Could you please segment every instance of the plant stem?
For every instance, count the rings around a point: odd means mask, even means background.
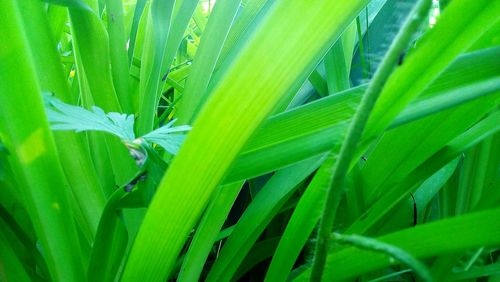
[[[393,245],[382,242],[372,238],[356,235],[344,235],[336,233],[332,233],[332,238],[340,243],[345,244],[352,245],[358,248],[386,254],[402,263],[411,268],[418,277],[423,281],[429,282],[433,281],[432,276],[425,264],[418,260],[405,250]]]
[[[333,227],[336,210],[339,204],[346,173],[347,173],[352,159],[356,151],[357,144],[361,136],[369,116],[388,78],[396,65],[400,55],[406,48],[410,42],[413,34],[419,28],[422,21],[426,17],[432,2],[431,0],[420,0],[408,18],[392,44],[370,83],[358,109],[355,114],[344,142],[341,148],[338,162],[333,169],[333,175],[331,184],[328,188],[327,197],[320,223],[314,259],[310,281],[321,281],[328,251],[330,235]]]

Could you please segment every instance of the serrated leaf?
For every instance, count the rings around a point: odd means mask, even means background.
[[[160,146],[170,153],[176,155],[181,145],[185,138],[185,135],[176,134],[172,135],[170,134],[168,135],[160,136],[156,136],[144,138],[146,140],[152,143],[154,143]]]
[[[45,98],[47,114],[53,130],[73,130],[78,132],[91,130],[111,133],[119,137],[123,140],[135,140],[135,135],[133,130],[134,122],[134,116],[130,115],[113,112],[106,114],[101,108],[93,106],[90,111],[80,107],[67,104],[52,96],[44,94]]]
[[[178,151],[182,143],[186,136],[178,133],[188,131],[192,128],[189,126],[185,125],[174,127],[173,126],[176,120],[176,118],[165,125],[143,136],[141,138],[152,143],[155,143],[163,148],[170,153],[175,155]],[[178,134],[172,134],[176,132]]]
[[[77,132],[86,131],[100,131],[110,133],[117,136],[123,141],[130,142],[135,139],[134,128],[134,115],[130,115],[114,112],[106,113],[99,107],[93,106],[90,111],[80,107],[68,104],[45,92],[44,97],[48,118],[51,124],[51,130],[73,130]],[[186,125],[174,127],[175,119],[165,125],[141,137],[142,139],[160,146],[168,152],[175,155],[178,151],[185,137],[181,132],[189,131],[191,127]]]

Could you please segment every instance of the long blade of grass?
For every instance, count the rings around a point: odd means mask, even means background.
[[[353,66],[350,75],[355,84],[359,84],[365,79],[370,78],[375,72],[383,57],[387,51],[391,43],[394,39],[400,27],[403,23],[406,17],[411,11],[417,1],[415,0],[389,0],[384,3],[382,7],[368,27],[365,33],[353,58]],[[362,60],[366,60],[370,62],[365,64],[365,68],[363,68]]]
[[[415,258],[410,254],[404,250],[390,244],[384,243],[375,239],[358,235],[344,235],[336,233],[333,233],[332,236],[336,241],[342,244],[349,244],[357,247],[357,248],[374,251],[384,253],[391,257],[396,259],[405,264],[413,270],[420,278],[423,281],[431,282],[433,279],[430,272],[426,266],[421,262]]]
[[[291,271],[296,260],[318,221],[324,204],[326,190],[331,180],[332,174],[330,173],[332,168],[335,164],[337,155],[330,153],[320,167],[305,192],[300,199],[294,211],[282,236],[265,277],[265,281],[286,281],[290,271]]]
[[[29,52],[29,45],[22,24],[22,18],[18,9],[16,1],[1,1],[0,6],[2,30],[0,32],[0,40],[6,43],[0,53],[2,63],[0,67],[0,80],[10,82],[0,84],[0,94],[2,102],[0,106],[0,135],[11,155],[12,159],[17,165],[24,183],[22,194],[45,255],[52,279],[56,281],[78,281],[84,276],[82,256],[79,250],[78,238],[74,221],[68,200],[69,198],[66,182],[56,151],[55,144],[45,115],[39,87]],[[23,107],[19,107],[19,101],[23,101]],[[61,261],[67,262],[62,266]],[[18,79],[23,76],[23,80]]]
[[[241,188],[242,188],[243,182],[236,182],[234,183],[221,186],[208,207],[203,216],[197,229],[185,258],[179,274],[177,278],[178,281],[198,281],[211,248],[220,231]]]
[[[141,87],[141,116],[138,121],[138,134],[145,134],[153,129],[155,115],[159,98],[159,94],[165,83],[162,78],[167,78],[176,53],[182,41],[186,28],[197,5],[198,1],[194,0],[186,0],[184,1],[172,1],[168,2],[164,1],[159,1],[153,2],[150,10],[152,22],[150,24],[155,30],[158,29],[162,38],[155,35],[152,43],[146,43],[148,48],[155,51],[154,56],[148,55],[149,51],[142,54],[147,58],[146,64],[143,58],[141,69],[150,65],[151,71],[145,72],[141,72]],[[161,6],[168,5],[168,8],[160,9],[153,7],[154,2]],[[142,83],[143,79],[147,84]]]
[[[455,171],[460,158],[456,158],[442,168],[440,169],[427,179],[416,189],[414,193],[408,196],[392,209],[393,212],[389,212],[388,215],[382,218],[376,228],[375,234],[387,234],[396,230],[422,223],[425,219],[424,214],[431,201],[439,192],[450,178]],[[413,202],[412,195],[414,196],[415,202]],[[412,208],[415,204],[416,211]],[[398,211],[397,213],[393,211]]]
[[[139,135],[143,135],[153,130],[154,118],[156,114],[156,108],[158,101],[159,84],[161,80],[162,60],[166,51],[172,20],[175,1],[163,1],[157,0],[152,2],[145,15],[148,17],[147,20],[145,39],[141,60],[140,85],[140,115],[137,122],[137,131]]]
[[[402,65],[396,69],[384,89],[367,123],[367,130],[364,134],[369,138],[375,136],[391,123],[401,110],[412,100],[434,79],[448,66],[457,55],[466,50],[492,26],[498,21],[495,11],[500,10],[500,1],[485,1],[465,0],[452,2],[440,17],[439,22],[418,41],[417,48],[406,57]]]
[[[323,97],[328,96],[328,86],[325,80],[321,75],[317,69],[310,74],[308,80],[314,88],[314,89],[320,97]]]
[[[2,267],[0,271],[0,278],[5,281],[14,281],[25,282],[32,281],[25,269],[24,270],[23,264],[16,255],[16,254],[11,247],[11,242],[8,241],[0,231],[0,263]]]
[[[177,109],[179,113],[178,117],[181,124],[186,124],[193,120],[199,109],[207,99],[207,88],[216,63],[221,51],[237,11],[240,6],[240,1],[230,0],[219,0],[216,4],[210,16],[205,32],[203,33],[201,42],[199,46],[191,68],[190,75],[187,80],[183,94],[183,97]]]
[[[414,185],[427,178],[440,168],[454,159],[465,150],[476,144],[499,130],[497,125],[500,117],[499,111],[478,123],[465,132],[458,136],[437,152],[409,174],[400,183],[396,188],[387,193],[365,212],[366,216],[359,219],[350,226],[346,232],[351,233],[363,234],[384,216],[399,201],[408,195]]]
[[[311,276],[311,281],[321,281],[325,262],[329,244],[330,235],[334,223],[335,215],[343,188],[346,174],[348,173],[351,161],[355,154],[356,147],[359,142],[370,115],[380,94],[398,59],[399,54],[407,47],[412,36],[423,20],[428,12],[432,2],[427,0],[421,0],[416,6],[408,18],[389,49],[386,56],[372,79],[352,120],[345,139],[342,144],[339,155],[339,160],[332,169],[332,179],[329,185],[323,212],[320,222],[312,271]]]
[[[325,152],[341,139],[337,137],[348,128],[346,123],[351,118],[355,108],[359,102],[365,87],[356,87],[334,96],[325,98],[272,117],[260,128],[246,145],[236,162],[226,180],[231,181],[252,177],[280,168],[305,158]],[[400,125],[414,118],[422,118],[441,108],[446,108],[455,104],[455,101],[468,101],[467,96],[472,95],[479,97],[492,94],[499,89],[498,78],[498,64],[495,64],[495,58],[500,52],[499,47],[470,53],[460,57],[415,101],[415,109],[412,104],[393,122]],[[471,91],[459,91],[463,88]],[[426,105],[426,109],[417,105]],[[417,117],[414,113],[423,114]],[[259,161],[265,158],[265,162]]]
[[[129,88],[129,75],[128,56],[126,48],[127,37],[125,31],[124,14],[121,0],[106,0],[107,28],[109,39],[109,50],[113,50],[110,53],[110,59],[113,83],[116,91],[116,95],[120,103],[123,112],[128,113],[133,113],[132,99],[131,92]]]
[[[103,109],[107,112],[122,112],[120,104],[116,95],[110,65],[109,41],[107,32],[103,24],[95,11],[91,10],[86,4],[78,0],[63,3],[68,5],[71,26],[72,36],[74,43],[74,50],[82,95],[83,105],[88,108],[95,104]],[[133,162],[127,151],[118,139],[96,134],[92,134],[90,138],[94,138],[91,148],[93,151],[94,161],[99,170],[105,170],[110,165],[105,163],[110,162],[115,179],[115,183],[121,184],[125,182],[134,174],[136,169]],[[106,154],[109,155],[109,161],[101,157]],[[80,3],[78,7],[73,7],[70,3]],[[103,187],[109,190],[110,187]]]
[[[171,33],[169,34],[168,43],[164,54],[162,66],[162,73],[168,74],[170,67],[184,36],[186,30],[199,1],[195,0],[183,0],[177,2],[174,11],[174,15]]]
[[[62,37],[65,24],[67,22],[68,16],[68,12],[66,8],[57,5],[51,4],[50,4],[47,9],[47,16],[52,34],[53,38],[57,41],[59,41]]]
[[[104,195],[88,152],[77,135],[73,133],[68,132],[66,133],[54,133],[59,155],[66,175],[73,192],[86,221],[86,226],[82,226],[83,230],[89,230],[88,239],[91,240],[95,234],[100,214],[104,206]],[[30,48],[40,87],[44,91],[52,92],[56,96],[68,102],[72,100],[66,80],[56,50],[56,45],[52,39],[50,32],[48,23],[43,10],[42,5],[39,1],[23,1],[18,3],[23,11],[23,22],[27,30],[37,30],[37,32],[33,33],[27,38],[30,44]]]
[[[333,94],[350,88],[350,83],[348,75],[348,67],[345,58],[347,54],[344,53],[343,41],[341,36],[333,46],[331,50],[326,54],[324,60],[326,76],[326,81],[328,86],[328,90],[329,94]]]
[[[438,112],[446,110],[452,107],[458,106],[462,104],[484,96],[495,94],[498,90],[498,86],[500,82],[500,78],[495,78],[476,83],[472,86],[467,86],[456,89],[450,89],[446,95],[436,96],[435,98],[418,101],[418,100],[405,110],[388,128],[391,129],[426,116],[429,116]]]
[[[262,262],[271,257],[278,244],[280,237],[273,237],[273,238],[262,240],[254,244],[252,248],[241,264],[234,276],[234,280],[241,280],[242,276],[247,273],[251,273],[250,271],[257,265]]]
[[[178,154],[174,159],[161,184],[149,208],[130,254],[124,273],[124,282],[138,279],[163,280],[168,276],[189,232],[199,217],[214,189],[219,184],[246,141],[279,102],[282,97],[297,80],[305,80],[319,60],[367,1],[343,2],[321,1],[313,2],[300,0],[292,2],[276,2],[259,27],[260,32],[254,34],[214,89],[211,97],[200,113]],[[169,218],[168,224],[161,227],[155,223],[160,218]],[[185,176],[195,166],[198,172],[187,177]],[[145,265],[140,262],[149,257],[152,263]],[[290,29],[296,30],[293,34],[288,33]]]
[[[207,19],[204,14],[203,9],[202,2],[200,2],[196,8],[193,14],[193,21],[195,22],[198,29],[199,33],[203,33],[206,27],[207,23]]]
[[[108,36],[105,28],[96,13],[86,6],[76,8],[68,6],[70,16],[72,29],[73,40],[78,47],[78,52],[92,98],[95,104],[107,111],[122,112],[116,95],[111,72],[109,67],[110,63]],[[82,1],[73,1],[79,3]]]
[[[139,0],[136,4],[134,11],[134,14],[131,27],[129,39],[129,46],[128,51],[129,63],[131,66],[132,62],[135,49],[136,40],[139,27],[140,20],[142,16],[146,6],[147,0]]]
[[[488,166],[486,175],[485,180],[489,184],[484,187],[483,194],[484,196],[479,201],[473,208],[475,210],[480,210],[494,207],[500,200],[500,191],[498,191],[498,187],[497,183],[500,183],[498,180],[500,178],[495,172],[497,167],[500,162],[499,152],[500,134],[497,133],[493,136],[489,137],[491,140],[490,150],[491,150],[489,158],[490,158],[490,162]],[[499,113],[493,113],[490,119],[493,115],[497,115],[497,119]]]
[[[481,266],[477,266],[465,271],[458,272],[454,272],[449,276],[447,278],[448,281],[461,281],[469,279],[477,279],[483,277],[490,277],[494,276],[494,275],[498,277],[500,274],[500,263],[497,262],[492,264]]]
[[[277,214],[281,208],[290,197],[301,182],[319,166],[322,160],[313,159],[313,160],[304,161],[288,168],[276,172],[266,183],[242,215],[221,251],[219,257],[211,269],[207,277],[207,281],[226,281],[231,280],[233,276],[249,251],[270,221]]]
[[[238,20],[234,24],[229,32],[226,42],[224,45],[217,63],[217,68],[224,62],[231,51],[235,52],[239,48],[235,47],[238,43],[244,40],[245,33],[249,33],[253,23],[255,25],[255,21],[260,19],[259,13],[262,13],[266,6],[269,7],[276,0],[243,0],[242,3],[243,8],[241,12],[238,16]]]
[[[108,200],[100,218],[99,226],[95,241],[93,245],[87,273],[89,281],[114,281],[119,267],[124,254],[127,243],[127,233],[119,218],[122,215],[118,209],[120,202],[127,194],[124,187],[120,187],[114,192]]]
[[[20,220],[16,212],[11,209],[9,210],[2,206],[7,203],[3,202],[0,206],[0,227],[2,231],[2,234],[6,240],[10,243],[10,246],[19,260],[23,262],[23,266],[27,273],[34,279],[38,276],[49,278],[49,273],[46,263],[43,256],[37,248],[36,243],[36,239],[31,222],[25,223]],[[21,205],[18,201],[17,205]]]
[[[402,126],[386,133],[378,143],[373,152],[368,156],[368,160],[362,171],[363,175],[362,183],[364,187],[365,201],[370,204],[381,195],[391,190],[391,185],[399,182],[410,172],[442,148],[454,138],[464,132],[497,106],[500,101],[500,94],[498,91],[492,95],[486,96],[455,108],[449,109],[438,114]],[[384,165],[384,171],[379,169],[381,161]],[[398,152],[397,156],[391,154],[394,150]]]
[[[427,224],[421,225],[376,238],[383,242],[394,245],[405,250],[416,258],[423,259],[431,257],[438,254],[447,253],[475,248],[482,246],[498,246],[500,243],[500,224],[491,220],[500,216],[500,209],[496,209],[485,211],[442,220]],[[357,276],[394,264],[395,262],[387,259],[386,255],[376,254],[369,251],[348,248],[337,252],[332,252],[328,258],[327,265],[336,267],[327,267],[325,273],[324,281],[341,281],[354,278]],[[297,278],[296,281],[307,281],[311,271],[308,269]]]
[[[140,15],[134,14],[134,21],[136,16],[140,18],[137,19],[137,27],[135,27],[135,21],[132,27],[131,33],[134,32],[134,28],[136,28],[136,33],[134,39],[133,45],[129,45],[129,52],[131,51],[130,47],[133,47],[133,54],[131,55],[129,73],[131,77],[130,82],[130,89],[133,93],[134,100],[133,98],[134,113],[138,113],[140,110],[142,99],[143,94],[140,87],[142,64],[143,50],[148,47],[145,43],[146,34],[148,29],[149,11],[150,1],[143,1],[145,2]],[[141,4],[142,3],[137,3],[136,8]],[[130,40],[128,44],[133,44]],[[131,37],[129,40],[133,39]]]

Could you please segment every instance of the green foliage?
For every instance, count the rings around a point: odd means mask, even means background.
[[[421,5],[419,18],[411,16],[417,0],[299,0],[289,1],[267,0],[4,0],[0,2],[0,206],[0,281],[15,281],[301,281],[310,280],[335,281],[386,281],[499,279],[500,261],[500,174],[500,89],[499,0],[433,1],[432,9]]]
[[[154,143],[164,148],[168,152],[175,155],[178,151],[183,141],[185,136],[177,133],[189,131],[191,127],[187,125],[172,127],[176,120],[172,120],[167,124],[148,133],[139,138],[141,138],[152,143]]]
[[[381,242],[374,239],[362,236],[356,235],[345,235],[334,233],[330,236],[334,237],[332,239],[337,241],[342,244],[347,244],[355,246],[359,248],[379,252],[384,253],[400,261],[410,267],[419,277],[422,281],[426,281],[428,282],[433,281],[432,275],[424,264],[405,251],[392,245]]]
[[[73,130],[77,132],[94,130],[95,131],[101,131],[113,134],[124,140],[134,140],[135,138],[133,127],[134,123],[134,119],[133,115],[122,114],[113,112],[106,114],[100,107],[92,106],[90,111],[83,108],[64,103],[58,99],[48,94],[45,97],[48,120],[51,122],[51,128],[54,130]]]
[[[7,153],[7,151],[5,147],[1,142],[0,145],[0,161],[3,158],[5,158],[5,156]],[[0,182],[3,179],[4,175],[4,171],[3,162],[0,162]]]
[[[73,130],[77,132],[88,131],[100,131],[113,134],[120,138],[125,143],[133,143],[136,138],[134,132],[134,116],[112,112],[107,114],[98,107],[92,106],[90,111],[83,108],[67,104],[47,93],[44,97],[46,103],[47,117],[51,125],[51,130]],[[139,138],[159,145],[171,154],[176,154],[184,139],[184,136],[176,133],[188,131],[192,128],[188,126],[181,126],[173,127],[174,119],[165,125],[146,134]]]

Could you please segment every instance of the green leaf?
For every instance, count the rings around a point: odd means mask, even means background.
[[[368,30],[363,34],[362,43],[363,48],[358,48],[353,58],[353,67],[351,71],[351,78],[357,85],[365,79],[372,76],[389,47],[390,44],[394,39],[399,28],[417,1],[415,0],[387,0],[368,27]],[[363,69],[361,62],[362,58],[368,61],[367,68]]]
[[[200,280],[200,276],[209,253],[212,246],[216,240],[220,230],[224,223],[243,184],[242,182],[236,182],[236,183],[220,186],[216,194],[207,208],[201,220],[185,257],[179,274],[177,278],[178,281],[196,281]]]
[[[264,281],[286,281],[289,274],[293,267],[295,262],[317,223],[319,220],[325,199],[326,189],[331,180],[332,175],[330,172],[336,161],[336,155],[329,153],[327,157],[320,167],[296,206],[283,234],[273,257]]]
[[[436,172],[422,183],[414,192],[415,204],[411,198],[411,195],[407,197],[403,200],[386,215],[381,221],[382,226],[377,229],[377,234],[384,234],[413,225],[416,219],[416,224],[420,224],[425,221],[425,212],[433,208],[429,205],[434,198],[450,178],[456,169],[460,157],[455,159]],[[416,215],[413,207],[414,203],[416,206]]]
[[[121,213],[118,209],[121,200],[126,196],[128,191],[122,187],[118,187],[108,200],[101,216],[98,229],[92,249],[87,273],[89,281],[114,281],[126,250],[127,242],[127,231],[121,219]]]
[[[375,149],[369,154],[367,163],[362,170],[365,200],[368,206],[383,194],[387,194],[391,186],[400,181],[413,170],[452,140],[477,122],[486,114],[495,108],[500,101],[500,93],[496,92],[492,95],[486,96],[455,108],[449,109],[432,116],[407,124],[386,133],[378,143]],[[381,170],[380,162],[384,164]],[[394,156],[392,152],[399,152]]]
[[[298,187],[298,185],[320,165],[322,159],[314,159],[301,162],[288,168],[276,172],[266,183],[242,215],[221,251],[219,257],[211,269],[206,279],[208,281],[226,281],[231,280],[246,256],[265,228]]]
[[[442,220],[393,233],[376,238],[381,241],[398,247],[406,251],[415,257],[421,259],[429,258],[439,254],[454,252],[485,246],[500,246],[500,223],[491,220],[500,217],[500,208],[485,211]],[[348,248],[329,254],[325,271],[324,281],[341,281],[355,278],[360,275],[395,264],[396,262],[388,259],[385,255],[377,254],[367,251],[354,248]],[[298,277],[295,281],[308,281],[309,269]]]
[[[90,130],[106,132],[113,134],[124,140],[135,140],[135,135],[133,129],[134,123],[134,119],[133,115],[122,114],[114,112],[106,114],[100,107],[92,106],[90,111],[80,107],[67,104],[64,103],[50,94],[46,94],[44,98],[46,102],[46,107],[48,118],[52,125],[51,128],[54,130],[73,130],[77,132]]]
[[[95,235],[99,218],[105,203],[104,194],[86,145],[77,134],[70,132],[56,132],[54,136],[61,161],[65,174],[70,176],[68,180],[72,192],[83,215],[83,222],[78,219],[78,223],[83,230],[85,238],[90,242]],[[42,91],[52,92],[55,96],[64,101],[69,102],[74,101],[69,89],[67,79],[60,61],[60,55],[57,50],[50,31],[43,5],[39,0],[19,1],[22,12],[24,26],[28,30],[37,30],[37,32],[32,32],[28,38],[29,44],[38,81]],[[67,13],[63,13],[62,21],[67,20]],[[65,8],[56,6],[57,10],[68,10]]]
[[[326,78],[328,89],[329,94],[333,94],[350,88],[350,83],[348,75],[349,70],[348,66],[346,62],[346,57],[350,57],[350,54],[344,53],[343,41],[341,36],[333,46],[329,52],[325,56],[324,61],[326,74]],[[348,28],[349,32],[346,33],[347,36],[351,31],[352,33],[352,28]]]
[[[259,13],[264,14],[267,9],[276,1],[274,0],[243,0],[242,3],[243,8],[237,16],[237,19],[228,34],[226,42],[224,45],[217,63],[217,68],[219,68],[222,63],[231,57],[231,52],[236,52],[241,48],[237,47],[242,44],[246,40],[245,35],[250,33],[254,29],[261,17],[259,17]]]
[[[487,1],[465,0],[452,2],[440,17],[438,23],[419,40],[415,49],[410,52],[401,66],[396,69],[384,89],[371,115],[367,125],[367,129],[364,135],[371,139],[388,126],[399,113],[434,79],[454,60],[456,56],[465,51],[469,47],[496,22],[496,11],[500,9],[500,1]]]
[[[92,8],[83,1],[81,0],[42,0],[45,2],[63,6],[71,8],[75,8],[90,11],[92,11]]]
[[[291,164],[314,155],[318,155],[330,149],[335,143],[340,141],[340,136],[347,130],[347,123],[352,116],[366,86],[359,86],[337,94],[331,97],[327,97],[269,118],[248,142],[235,163],[230,174],[226,177],[226,181],[232,181],[256,176]],[[500,48],[493,48],[462,55],[432,84],[417,98],[414,104],[410,104],[398,117],[394,122],[394,126],[430,115],[445,109],[459,105],[455,102],[467,102],[472,95],[477,98],[493,94],[500,89],[498,78],[499,67],[494,58],[500,55]]]
[[[193,120],[199,110],[207,98],[207,89],[218,58],[237,12],[240,5],[240,1],[232,0],[219,0],[215,5],[210,17],[205,31],[202,36],[201,41],[194,59],[190,74],[187,80],[183,94],[183,97],[178,108],[179,118],[183,124]]]
[[[186,125],[174,127],[173,128],[173,124],[177,121],[174,119],[165,125],[147,134],[142,136],[141,138],[153,143],[157,144],[173,155],[177,154],[180,147],[186,136],[178,133],[187,131],[191,130],[191,127]]]
[[[468,279],[476,279],[482,277],[491,277],[494,275],[498,277],[499,274],[500,276],[500,263],[496,263],[492,264],[483,266],[472,267],[472,268],[466,271],[458,272],[453,272],[448,278],[447,276],[448,281],[460,281]]]
[[[489,142],[491,152],[490,151],[489,162],[485,179],[487,185],[485,185],[482,194],[481,198],[477,204],[473,209],[476,210],[480,210],[493,207],[500,201],[500,192],[498,189],[498,185],[500,176],[496,173],[496,169],[500,163],[498,149],[499,151],[499,134],[497,133],[489,138],[489,141],[486,139],[485,141]],[[500,122],[500,113],[496,112],[486,119],[488,119],[496,115],[496,119],[490,120],[490,122],[495,123]]]
[[[454,159],[465,150],[496,132],[500,129],[497,125],[500,117],[500,112],[496,111],[495,113],[475,125],[456,137],[412,171],[394,188],[389,190],[368,209],[363,216],[358,219],[347,229],[347,233],[365,234],[377,222],[387,214],[393,206],[409,195],[413,186],[429,177],[442,167]]]
[[[379,97],[389,78],[392,74],[392,70],[396,66],[399,55],[409,44],[412,37],[427,16],[432,3],[430,0],[419,0],[408,16],[389,48],[380,65],[369,84],[355,113],[351,121],[346,135],[343,139],[339,153],[338,160],[331,170],[332,176],[331,181],[328,183],[325,203],[320,221],[311,276],[311,281],[320,281],[322,280],[327,253],[329,249],[329,241],[331,237],[331,232],[334,226],[336,214],[344,189],[346,177],[351,167],[351,164],[356,157],[357,150],[369,118]]]
[[[413,257],[413,256],[402,249],[386,243],[384,243],[375,239],[358,235],[345,235],[334,233],[332,235],[334,241],[344,244],[348,244],[353,245],[361,249],[369,250],[384,253],[398,260],[413,269],[416,274],[424,281],[430,282],[433,281],[431,274],[427,268],[424,264]]]
[[[140,111],[141,115],[138,118],[138,124],[137,128],[138,134],[145,134],[153,129],[153,123],[156,113],[156,109],[159,98],[158,94],[160,86],[162,67],[162,59],[166,51],[172,20],[175,1],[166,1],[154,0],[151,4],[145,14],[147,21],[144,41],[144,45],[141,60],[140,85]]]
[[[110,133],[117,136],[123,141],[127,143],[134,142],[135,138],[134,130],[134,116],[112,112],[106,114],[100,107],[93,106],[90,111],[80,107],[67,104],[54,97],[49,94],[44,95],[48,117],[52,125],[52,130],[73,130],[77,132],[86,131],[100,131]],[[185,137],[185,136],[178,133],[188,131],[192,128],[188,126],[182,126],[172,127],[176,120],[172,120],[167,124],[141,137],[140,138],[159,145],[171,154],[176,154]]]
[[[123,6],[121,0],[105,0],[106,8],[107,22],[109,41],[109,50],[113,50],[110,54],[111,70],[112,72],[113,84],[115,88],[117,97],[124,112],[129,113],[133,113],[132,98],[132,94],[129,88],[129,77],[128,56],[126,48],[127,37],[125,33],[125,28]]]
[[[3,27],[0,33],[0,40],[5,43],[0,52],[0,80],[8,83],[0,83],[0,137],[9,150],[11,159],[15,164],[19,178],[22,195],[32,221],[45,256],[52,281],[80,281],[85,275],[83,268],[83,260],[73,214],[69,204],[70,192],[66,187],[67,183],[56,150],[54,140],[51,134],[43,106],[41,94],[36,77],[29,46],[19,10],[16,1],[0,1],[0,23]],[[23,101],[23,106],[19,107],[19,101]],[[61,261],[66,262],[62,266]]]
[[[272,237],[274,238],[266,239],[262,240],[256,243],[248,253],[244,260],[241,264],[236,273],[234,277],[235,280],[241,280],[241,278],[244,274],[248,273],[251,275],[252,272],[248,272],[260,263],[264,262],[267,259],[271,257],[278,244],[280,237]]]
[[[72,42],[81,99],[83,106],[88,109],[95,105],[107,112],[123,112],[116,94],[110,64],[111,64],[108,33],[97,11],[97,5],[93,5],[92,11],[69,7],[70,26]],[[91,143],[90,149],[97,172],[105,185],[104,189],[110,192],[116,183],[122,184],[135,173],[137,169],[133,161],[118,139],[92,132],[89,136]],[[95,1],[87,4],[97,4]]]
[[[24,268],[22,263],[16,255],[16,253],[12,250],[11,246],[11,242],[8,241],[0,231],[0,264],[2,265],[2,269],[0,271],[0,277],[6,281],[14,281],[27,282],[32,280],[28,275]]]
[[[148,210],[130,253],[123,276],[123,281],[134,281],[138,279],[145,279],[153,281],[162,281],[169,275],[190,231],[200,216],[214,190],[220,183],[244,144],[289,90],[299,81],[304,81],[318,62],[367,1],[343,2],[321,0],[313,2],[300,0],[291,2],[275,2],[259,24],[259,32],[253,34],[221,78],[193,125],[193,129],[188,135],[181,149],[172,162]],[[158,219],[167,220],[167,224],[160,227],[157,223]],[[146,259],[152,260],[150,264],[141,264]],[[195,167],[197,173],[191,173]]]
[[[139,0],[136,4],[134,12],[133,20],[130,35],[128,52],[129,62],[131,64],[134,57],[135,47],[136,43],[136,39],[138,35],[139,24],[144,11],[146,6],[147,0]]]

